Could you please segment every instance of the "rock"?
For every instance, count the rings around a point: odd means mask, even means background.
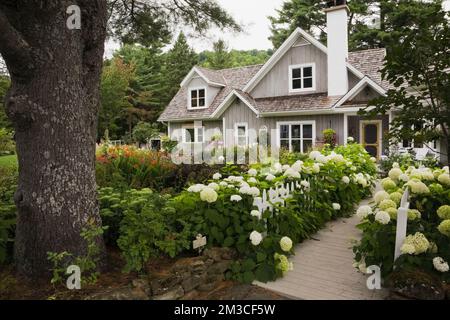
[[[425,272],[419,270],[409,271],[401,270],[391,274],[386,282],[387,285],[393,293],[410,299],[429,300],[443,300],[445,297],[445,290],[440,280],[434,276]]]
[[[203,254],[207,257],[217,262],[222,260],[222,256],[223,252],[222,248],[208,248],[210,249],[206,249]]]
[[[233,249],[229,248],[223,248],[222,259],[227,260],[234,260],[237,256],[236,252]]]
[[[144,292],[140,289],[127,287],[117,289],[113,289],[95,294],[90,296],[85,299],[87,300],[149,300],[149,296]]]
[[[194,300],[198,298],[199,292],[195,290],[191,291],[187,293],[185,293],[185,295],[179,300]]]
[[[201,285],[197,288],[197,290],[202,292],[206,292],[214,290],[214,288],[215,288],[217,284],[214,282],[212,283],[205,283]]]
[[[181,284],[183,288],[186,293],[191,291],[195,289],[206,282],[206,277],[203,273],[203,275],[193,275],[190,277],[186,279],[185,278]]]
[[[200,274],[206,271],[206,266],[204,261],[199,260],[191,263],[190,268],[191,266],[191,272],[194,274]]]
[[[184,296],[184,291],[181,285],[179,285],[171,289],[163,294],[154,296],[151,298],[154,300],[176,300]]]
[[[208,274],[219,274],[223,275],[229,268],[231,264],[231,261],[221,261],[211,265],[208,269]]]
[[[136,289],[140,290],[146,294],[147,296],[151,296],[151,289],[150,285],[148,281],[144,279],[134,279],[132,282],[132,286]]]
[[[209,257],[199,256],[201,257],[187,258],[178,260],[171,268],[171,272],[176,273],[182,273],[180,274],[187,273],[191,273],[194,267],[197,267],[205,265],[205,261],[207,261]]]
[[[173,274],[171,275],[170,275],[154,279],[151,282],[151,292],[155,295],[161,295],[169,291],[181,283],[182,279],[179,274]]]

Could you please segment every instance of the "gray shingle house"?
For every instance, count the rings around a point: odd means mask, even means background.
[[[323,143],[323,130],[330,128],[336,131],[338,144],[346,144],[348,136],[363,144],[368,152],[379,159],[388,149],[388,143],[384,138],[384,133],[388,131],[393,112],[368,121],[357,116],[357,111],[366,106],[370,99],[384,94],[389,87],[388,83],[382,81],[380,72],[385,54],[385,49],[377,49],[348,52],[347,18],[349,10],[345,4],[326,8],[328,31],[327,47],[299,27],[291,35],[264,65],[259,65],[221,70],[211,70],[195,66],[182,82],[180,90],[160,116],[159,121],[167,123],[169,136],[176,140],[187,143],[206,143],[218,137],[226,147],[250,145],[257,142],[260,135],[251,132],[267,132],[269,144],[295,151],[305,152],[313,146]]]

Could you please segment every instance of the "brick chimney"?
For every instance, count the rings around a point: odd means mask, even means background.
[[[327,16],[327,31],[328,35],[327,39],[328,55],[328,96],[338,96],[345,95],[348,91],[348,74],[346,65],[348,56],[348,16],[349,10],[345,0],[336,0],[327,2],[328,7],[325,11]]]

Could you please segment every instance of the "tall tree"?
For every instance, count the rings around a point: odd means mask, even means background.
[[[166,100],[163,102],[167,105],[179,90],[179,85],[183,79],[198,62],[198,56],[188,44],[184,33],[180,33],[177,40],[174,45],[169,51],[166,56],[165,63],[165,76],[167,91]]]
[[[322,41],[326,40],[326,17],[324,10],[327,6],[327,0],[288,0],[283,3],[281,10],[277,10],[277,16],[270,16],[272,34],[270,38],[275,48],[278,48],[297,27],[299,27],[312,34]],[[350,9],[350,13],[348,21],[349,27],[349,45],[350,49],[364,49],[384,46],[381,38],[378,33],[384,31],[385,3],[390,2],[387,0],[348,0],[347,3]]]
[[[98,137],[102,137],[105,131],[108,130],[110,138],[114,140],[120,139],[124,133],[117,121],[124,115],[126,109],[131,107],[130,96],[130,84],[133,80],[135,76],[135,69],[134,65],[125,63],[120,57],[116,57],[104,65],[101,81],[101,109],[99,114],[98,127]]]
[[[395,117],[391,123],[390,136],[394,142],[404,140],[420,142],[443,141],[447,149],[441,150],[449,159],[450,149],[450,43],[449,13],[444,11],[442,7],[442,1],[435,0],[427,1],[425,6],[422,1],[404,0],[397,3],[392,3],[387,18],[387,25],[391,31],[386,38],[387,44],[387,55],[382,73],[384,78],[390,82],[394,88],[388,91],[386,96],[375,100],[370,104],[376,108],[364,110],[362,114],[372,116],[385,113],[391,109],[395,112]]]
[[[232,63],[232,58],[227,45],[224,40],[221,39],[213,44],[213,52],[210,53],[205,62],[204,66],[209,68],[218,70],[227,68],[231,67]]]
[[[15,247],[15,262],[19,272],[31,277],[47,276],[50,265],[47,259],[47,252],[69,251],[75,256],[85,255],[87,247],[79,232],[90,223],[101,225],[96,198],[95,167],[95,145],[100,97],[100,81],[105,38],[107,30],[108,4],[112,20],[112,30],[123,39],[144,42],[155,35],[161,37],[176,24],[188,23],[201,33],[214,24],[223,27],[239,28],[232,18],[215,2],[204,0],[157,0],[153,1],[123,0],[55,0],[51,1],[31,0],[0,0],[0,53],[5,60],[11,79],[12,84],[6,98],[6,111],[15,128],[19,168],[19,185],[15,197],[18,213]],[[76,4],[81,12],[81,29],[67,27],[68,22],[76,22],[77,10],[71,10],[75,15],[71,16],[66,12]]]

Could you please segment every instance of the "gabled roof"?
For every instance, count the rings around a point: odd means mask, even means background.
[[[369,86],[381,94],[391,87],[388,82],[381,80],[381,70],[386,52],[385,49],[372,49],[353,52],[349,52],[347,67],[360,81],[350,92],[343,96],[333,97],[328,97],[326,93],[319,93],[304,95],[297,95],[282,97],[273,97],[258,99],[254,99],[249,93],[275,65],[292,46],[298,45],[300,40],[301,44],[308,43],[315,46],[327,55],[328,51],[326,46],[303,30],[298,27],[265,64],[245,67],[219,70],[212,70],[200,67],[194,67],[181,84],[181,89],[162,113],[158,121],[212,120],[218,119],[237,97],[259,116],[281,113],[290,114],[310,112],[321,112],[337,110],[335,108],[349,100],[354,95],[358,94],[365,86]],[[210,85],[220,88],[219,92],[208,108],[199,110],[187,110],[187,90],[186,86],[194,76],[199,76]]]

